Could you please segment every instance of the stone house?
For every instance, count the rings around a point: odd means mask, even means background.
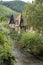
[[[26,26],[24,24],[23,18],[21,14],[14,14],[16,15],[11,15],[9,23],[9,25],[12,29],[13,27],[15,31],[19,33],[20,33],[20,29],[26,30]]]

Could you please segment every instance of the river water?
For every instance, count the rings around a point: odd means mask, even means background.
[[[16,59],[15,65],[43,65],[43,61],[39,60],[32,55],[30,54],[26,55],[28,54],[24,54],[19,50],[19,46],[16,44],[15,43],[14,51],[14,55]]]

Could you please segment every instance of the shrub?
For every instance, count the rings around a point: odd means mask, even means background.
[[[13,30],[15,29],[10,29],[10,33],[9,34],[12,39],[13,40],[14,40],[18,42],[20,40],[21,34],[19,34],[15,31]],[[12,31],[13,31],[13,32],[12,33]]]
[[[42,55],[43,57],[43,37],[38,33],[25,33],[27,32],[23,33],[21,37],[20,42],[22,46],[23,47],[27,49],[28,50],[29,49],[31,53],[33,53],[35,55],[40,55],[41,56]]]
[[[7,21],[7,17],[2,15],[0,17],[0,21],[3,22],[3,21]]]
[[[13,62],[15,59],[12,53],[12,49],[11,51],[12,48],[10,44],[9,44],[7,39],[3,32],[1,30],[0,32],[0,65],[13,65]]]

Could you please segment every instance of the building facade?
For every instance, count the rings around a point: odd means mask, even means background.
[[[26,26],[24,26],[24,23],[23,18],[21,14],[14,14],[16,15],[12,15],[10,18],[9,25],[12,29],[13,27],[15,31],[19,33],[20,33],[20,29],[26,30]]]

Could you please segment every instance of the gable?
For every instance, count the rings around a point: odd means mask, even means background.
[[[23,24],[23,19],[21,14],[16,14],[14,15],[15,14],[11,15],[9,24],[16,24],[14,23],[19,24],[21,25],[22,22]]]

